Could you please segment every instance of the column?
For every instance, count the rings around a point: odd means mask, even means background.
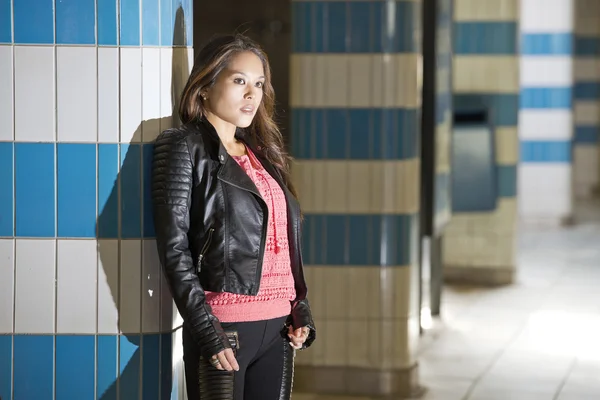
[[[519,170],[519,211],[521,219],[527,222],[555,225],[568,222],[572,216],[573,179],[572,174],[573,106],[574,81],[573,68],[573,34],[574,0],[521,0],[521,95],[519,119],[519,135],[521,152]]]
[[[519,99],[519,59],[517,53],[517,43],[519,12],[518,0],[454,0],[454,30],[453,99],[455,108],[485,107],[490,113],[490,120],[495,140],[496,184],[496,208],[487,212],[458,212],[453,214],[444,234],[443,254],[445,278],[450,281],[490,284],[494,285],[511,283],[515,277],[515,269],[517,202],[516,198],[517,190],[518,137],[517,130]],[[480,188],[474,185],[472,191],[475,195]]]
[[[163,399],[178,398],[180,353],[174,343],[172,301],[162,277],[155,248],[149,198],[149,166],[152,141],[161,130],[171,126],[174,89],[186,80],[191,59],[192,0],[143,0],[111,0],[0,0],[0,235],[0,396],[4,399]]]
[[[574,127],[573,172],[575,198],[586,199],[600,194],[600,138],[600,2],[593,0],[575,0],[574,73],[575,84],[574,97]]]
[[[293,1],[293,51],[291,62],[292,148],[296,161],[293,171],[305,215],[303,249],[310,299],[318,332],[318,339],[311,350],[298,354],[295,387],[297,391],[376,395],[407,395],[417,391],[416,348],[419,332],[418,286],[419,146],[421,2],[417,1],[370,1],[343,2],[315,1]]]

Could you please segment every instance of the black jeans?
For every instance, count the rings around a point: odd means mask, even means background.
[[[237,361],[240,367],[239,371],[233,372],[221,371],[212,366],[205,358],[201,356],[197,345],[184,325],[183,334],[183,340],[185,371],[188,400],[290,400],[293,375],[293,365],[294,351],[282,333],[286,317],[269,320],[252,322],[226,323],[221,324],[233,345]]]

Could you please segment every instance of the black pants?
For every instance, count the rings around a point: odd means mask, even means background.
[[[293,364],[294,352],[281,332],[287,318],[283,317],[264,321],[232,323],[221,323],[222,327],[237,347],[234,351],[240,370],[233,372],[221,371],[212,366],[205,358],[201,356],[197,345],[184,325],[183,334],[184,360],[188,400],[290,400],[293,372]]]

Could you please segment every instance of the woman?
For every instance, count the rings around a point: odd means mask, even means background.
[[[273,120],[274,100],[270,69],[266,55],[255,43],[241,35],[215,38],[200,51],[182,96],[179,112],[183,126],[162,133],[155,142],[152,184],[153,207],[159,257],[177,307],[184,320],[183,331],[184,359],[189,400],[231,399],[262,400],[290,399],[294,350],[309,347],[315,338],[315,330],[306,296],[307,291],[303,273],[300,239],[301,214],[289,173],[290,159],[283,150],[282,136]]]

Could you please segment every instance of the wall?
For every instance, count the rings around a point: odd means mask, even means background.
[[[574,147],[573,151],[574,189],[576,198],[587,198],[599,195],[600,171],[600,27],[600,3],[596,0],[575,0],[574,52],[575,56],[574,69],[575,88],[574,93]]]
[[[161,275],[155,251],[148,193],[149,142],[162,130],[172,125],[172,99],[187,77],[191,60],[191,29],[192,5],[190,0],[144,0],[143,11],[139,0],[16,0],[0,2],[0,190],[0,396],[5,399],[108,399],[159,398],[177,398],[177,375],[172,376],[172,359],[179,365],[178,342],[174,346],[172,302]]]
[[[493,114],[492,121],[495,137],[497,172],[497,192],[499,196],[496,210],[488,213],[458,213],[453,215],[443,237],[443,250],[444,272],[447,280],[468,281],[491,284],[509,283],[513,280],[515,271],[516,205],[516,166],[518,159],[518,140],[517,129],[519,98],[519,61],[517,53],[517,44],[519,5],[517,0],[454,0],[454,57],[453,72],[454,108],[474,104],[487,106]]]
[[[408,393],[416,388],[416,348],[419,332],[418,287],[419,143],[421,2],[417,1],[294,1],[292,5],[293,51],[291,62],[292,149],[295,160],[294,177],[305,214],[304,235],[304,258],[311,302],[319,337],[310,351],[299,353],[295,388],[299,390],[342,393]]]

